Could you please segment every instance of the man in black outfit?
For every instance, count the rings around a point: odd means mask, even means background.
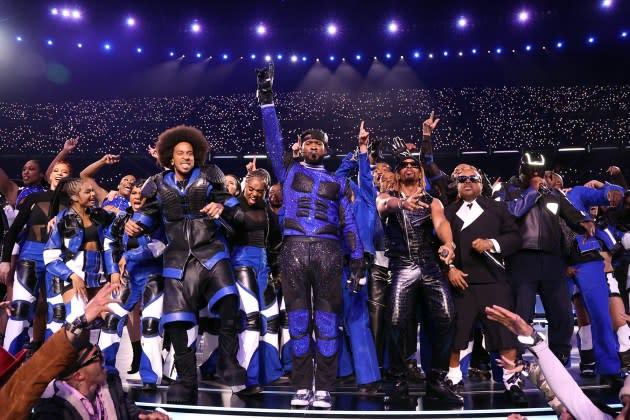
[[[521,240],[517,225],[504,204],[481,195],[482,189],[482,176],[473,166],[465,166],[456,178],[459,200],[450,204],[445,210],[445,216],[451,225],[455,250],[455,260],[449,266],[448,277],[453,287],[452,292],[456,315],[456,329],[453,349],[450,358],[448,379],[450,385],[458,389],[463,388],[462,375],[459,365],[460,350],[466,349],[474,322],[478,319],[482,322],[488,340],[487,348],[492,351],[498,351],[510,361],[515,361],[517,342],[515,336],[505,327],[497,323],[488,321],[484,312],[486,306],[498,305],[509,308],[513,307],[513,293],[504,269],[501,265],[504,257],[514,253],[521,247]],[[503,380],[509,398],[516,404],[522,404],[526,402],[521,386],[519,374],[504,374]]]

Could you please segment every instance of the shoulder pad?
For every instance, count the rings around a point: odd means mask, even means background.
[[[161,174],[157,174],[148,178],[143,185],[141,189],[141,196],[147,198],[151,198],[155,196],[157,192],[157,188],[156,177],[161,176]]]
[[[213,164],[209,164],[203,168],[203,171],[207,177],[210,183],[215,184],[219,183],[222,184],[225,182],[225,176],[219,167]]]

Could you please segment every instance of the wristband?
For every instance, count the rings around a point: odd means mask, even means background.
[[[65,323],[65,329],[69,332],[77,336],[81,334],[84,330],[88,328],[89,324],[86,318],[85,313],[79,317],[75,318],[71,323]]]

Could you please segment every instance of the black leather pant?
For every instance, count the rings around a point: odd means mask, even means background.
[[[416,336],[408,331],[419,309],[422,315],[422,321],[429,331],[432,351],[431,370],[447,370],[450,356],[455,328],[455,314],[452,299],[448,285],[436,262],[432,260],[425,260],[414,262],[407,258],[394,258],[389,261],[392,274],[392,282],[388,313],[388,323],[392,337],[393,345],[392,352],[392,369],[397,370],[402,370],[407,356],[405,349],[415,347],[415,343],[407,343],[411,338]]]
[[[370,326],[374,339],[377,357],[380,366],[383,366],[383,357],[385,344],[386,318],[386,313],[388,302],[391,283],[391,278],[388,268],[377,265],[371,265],[368,287],[368,308],[370,319]]]

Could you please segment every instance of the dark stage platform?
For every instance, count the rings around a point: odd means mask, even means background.
[[[262,393],[254,397],[239,397],[232,394],[230,390],[211,382],[200,382],[199,395],[197,405],[172,405],[161,403],[166,400],[166,386],[159,386],[157,393],[146,393],[141,391],[139,384],[129,383],[131,396],[139,405],[149,408],[162,407],[175,419],[191,419],[211,416],[216,419],[250,419],[263,417],[278,418],[290,417],[328,419],[352,419],[356,418],[369,419],[448,419],[453,418],[504,419],[512,413],[520,413],[530,419],[557,419],[547,404],[541,392],[536,389],[526,380],[525,392],[528,400],[528,407],[515,407],[505,398],[503,385],[489,381],[474,382],[465,379],[465,408],[457,410],[450,410],[440,405],[424,399],[424,385],[412,386],[409,399],[389,399],[384,392],[369,395],[358,393],[355,385],[339,385],[333,394],[334,400],[334,409],[326,411],[316,410],[296,410],[290,408],[290,400],[294,390],[288,385],[267,386]],[[571,372],[588,396],[614,406],[619,406],[619,400],[606,386],[600,385],[597,378],[581,379],[577,368],[571,368]]]

